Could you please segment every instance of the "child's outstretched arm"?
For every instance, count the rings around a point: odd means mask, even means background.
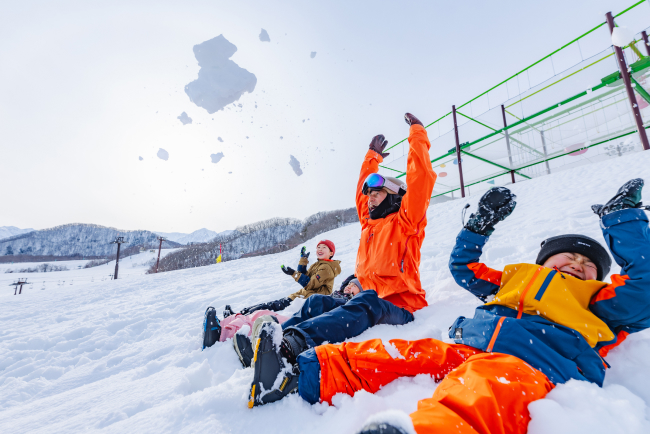
[[[643,186],[643,180],[637,179],[628,182],[620,189],[618,194],[604,206],[599,205],[592,207],[601,218],[601,226],[605,240],[616,262],[622,269],[620,275],[611,275],[612,283],[600,290],[591,301],[590,308],[592,312],[605,321],[618,337],[615,343],[606,343],[599,351],[604,357],[610,349],[619,344],[630,334],[650,327],[650,230],[647,216],[643,210],[638,209],[641,205],[641,190]]]
[[[502,187],[494,187],[484,194],[478,205],[478,211],[471,216],[464,228],[457,237],[455,245],[451,255],[449,265],[452,275],[457,283],[484,301],[487,296],[494,294],[500,289],[502,272],[490,268],[479,262],[483,247],[494,230],[494,225],[508,216],[514,209],[516,205],[516,197],[509,189]]]

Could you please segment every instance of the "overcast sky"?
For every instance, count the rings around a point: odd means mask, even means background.
[[[73,222],[92,223],[120,228],[189,232],[204,227],[217,232],[271,217],[305,217],[317,212],[352,206],[359,167],[372,136],[383,132],[392,144],[408,135],[402,115],[408,110],[428,123],[543,56],[601,22],[609,9],[616,13],[635,2],[631,0],[459,1],[190,1],[34,1],[2,2],[0,9],[0,224],[40,229]],[[199,77],[199,66],[192,47],[221,35],[238,50],[229,59],[256,77],[240,76],[241,86],[255,89],[214,114],[192,102],[184,88]],[[650,24],[650,5],[640,5],[628,21],[634,31]],[[266,29],[270,42],[260,40],[261,29]],[[605,26],[597,37],[607,38]],[[164,148],[167,159],[158,158]]]

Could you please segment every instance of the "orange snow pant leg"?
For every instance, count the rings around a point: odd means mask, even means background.
[[[463,345],[449,344],[433,339],[425,339],[413,341],[393,340],[385,347],[380,338],[358,343],[327,344],[316,347],[316,353],[320,366],[320,399],[331,404],[332,397],[339,392],[354,395],[356,391],[365,390],[374,394],[383,386],[400,377],[428,374],[440,381],[452,370],[460,365],[472,355],[482,353],[477,349]]]
[[[447,376],[437,387],[432,398],[419,401],[418,410],[410,415],[417,434],[446,432],[479,434],[509,434],[526,433],[529,420],[528,404],[545,396],[554,386],[545,375],[514,356],[497,353],[484,353],[472,356]]]

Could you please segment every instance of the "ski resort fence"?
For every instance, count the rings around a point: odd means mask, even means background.
[[[481,192],[493,186],[507,184],[647,149],[648,145],[645,129],[650,128],[650,47],[647,34],[649,27],[642,27],[650,20],[650,3],[645,0],[637,2],[615,15],[609,14],[606,20],[553,52],[477,96],[451,110],[426,126],[431,143],[431,163],[438,176],[432,198],[439,200],[461,196],[471,192]],[[405,139],[389,147],[391,154],[379,167],[388,176],[406,177],[408,143]],[[626,32],[630,35],[621,49],[611,43],[613,39],[625,37]],[[634,38],[628,28],[638,30]]]

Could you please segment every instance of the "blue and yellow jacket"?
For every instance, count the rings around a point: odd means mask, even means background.
[[[517,264],[505,266],[503,272],[491,269],[478,261],[488,237],[463,229],[457,238],[450,260],[450,269],[456,282],[487,303],[477,308],[473,318],[459,317],[451,327],[449,336],[457,342],[486,351],[510,354],[520,358],[541,371],[554,383],[563,383],[572,378],[594,382],[602,386],[607,365],[604,359],[610,349],[619,344],[630,334],[650,327],[650,231],[646,214],[639,209],[625,209],[602,217],[601,226],[604,237],[611,253],[622,270],[620,275],[612,275],[612,284],[594,280],[584,281],[558,271],[533,264]]]

